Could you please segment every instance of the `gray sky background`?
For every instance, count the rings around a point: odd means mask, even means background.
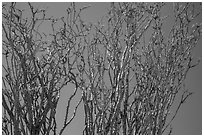
[[[181,108],[178,113],[178,114],[172,123],[173,130],[172,134],[180,135],[181,134],[202,134],[202,77],[202,62],[197,67],[192,69],[187,76],[186,82],[186,86],[189,90],[194,92],[194,93]],[[77,6],[81,7],[87,5],[93,6],[83,12],[82,16],[85,21],[89,22],[97,22],[102,16],[106,15],[108,6],[109,8],[109,3],[98,3],[100,2],[95,3],[76,3]],[[61,98],[58,105],[57,116],[57,122],[59,127],[61,128],[65,113],[65,109],[67,100],[74,87],[71,85],[69,85],[61,91]],[[65,16],[66,10],[70,3],[66,3],[35,3],[40,7],[48,7],[47,12],[48,16],[60,17]],[[82,104],[81,104],[76,117],[70,125],[65,130],[64,134],[68,134],[77,135],[81,134],[84,126],[84,118],[83,120],[84,115],[82,110],[83,108]],[[172,3],[168,3],[166,7],[162,10],[162,15],[170,15],[165,22],[164,29],[167,34],[172,24]],[[193,53],[194,57],[202,59],[202,43],[200,39],[198,46],[194,49]],[[46,31],[50,29],[50,26],[46,24],[43,24],[40,30],[42,31]],[[22,4],[17,3],[18,6],[25,9],[26,3],[20,3]],[[202,16],[196,21],[200,23],[202,22]],[[81,94],[79,91],[77,96],[80,96]],[[76,105],[76,102],[71,103]]]

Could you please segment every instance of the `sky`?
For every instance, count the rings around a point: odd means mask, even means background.
[[[188,73],[186,81],[186,88],[190,91],[195,92],[180,109],[176,117],[172,123],[173,130],[171,134],[182,135],[193,135],[202,134],[202,74],[202,62],[198,66],[194,68]],[[104,3],[96,2],[98,3],[91,2],[93,3],[76,3],[76,6],[80,6],[79,7],[87,5],[91,5],[90,8],[83,12],[82,17],[86,22],[90,21],[95,24],[100,18],[106,15],[108,7],[109,7],[109,3]],[[64,117],[66,104],[65,100],[67,100],[70,95],[73,91],[73,85],[69,85],[62,89],[61,95],[61,99],[59,101],[57,112],[57,123],[61,128]],[[56,3],[46,3],[35,3],[40,7],[48,7],[47,12],[47,16],[59,17],[64,16],[66,9],[69,5],[69,3],[60,2]],[[84,115],[82,110],[83,108],[82,104],[81,104],[75,119],[72,122],[66,129],[64,133],[65,134],[77,135],[81,134],[84,127],[84,123],[83,119]],[[162,14],[169,15],[165,22],[165,28],[167,34],[172,24],[172,3],[168,3],[165,9],[163,9]],[[202,44],[201,39],[198,44],[193,51],[193,57],[202,59]],[[44,24],[40,27],[42,31],[50,29],[48,25]],[[24,3],[17,5],[22,8],[26,7]],[[197,22],[202,22],[202,15],[201,18],[198,18]],[[82,94],[78,91],[77,96],[79,96]],[[75,105],[76,101],[71,104]]]

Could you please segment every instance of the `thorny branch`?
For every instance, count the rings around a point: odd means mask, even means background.
[[[181,106],[192,93],[183,88],[184,81],[190,69],[198,65],[199,62],[193,65],[192,50],[197,44],[201,36],[201,24],[194,24],[195,19],[199,17],[201,12],[194,9],[199,6],[193,3],[173,3],[174,22],[173,26],[167,35],[163,33],[164,20],[169,16],[163,17],[160,14],[167,3],[111,3],[107,17],[95,24],[87,23],[82,20],[81,13],[90,6],[83,7],[80,9],[72,2],[66,11],[66,17],[55,18],[46,16],[46,9],[36,9],[33,3],[28,3],[29,11],[32,17],[28,18],[22,16],[25,11],[17,8],[18,3],[11,3],[10,5],[4,4],[2,8],[3,48],[3,75],[2,102],[3,108],[2,121],[2,134],[63,134],[65,130],[76,116],[79,105],[83,103],[84,120],[85,126],[82,134],[100,135],[111,134],[162,134],[170,127],[170,135],[172,131],[171,124]],[[56,112],[61,91],[67,84],[73,84],[76,88],[67,100],[67,104],[62,128],[58,131]],[[176,98],[182,90],[184,91],[175,112],[168,122],[167,120]],[[39,31],[41,26],[45,22],[51,26],[52,34],[47,34]],[[79,100],[76,106],[71,106],[71,102],[75,99]],[[81,97],[77,96],[77,92],[81,92]]]
[[[82,62],[79,60],[84,50],[81,39],[88,34],[88,26],[82,26],[82,21],[80,15],[81,12],[87,8],[83,7],[78,13],[73,2],[67,11],[67,20],[63,17],[58,19],[46,16],[46,9],[36,9],[33,3],[28,3],[28,8],[30,9],[31,17],[25,17],[21,16],[26,12],[17,8],[18,3],[12,3],[9,5],[3,5],[3,35],[5,36],[3,39],[3,55],[5,56],[4,60],[7,64],[3,64],[4,71],[3,82],[3,102],[4,112],[3,119],[5,119],[3,125],[3,134],[57,134],[56,111],[57,106],[60,96],[60,90],[69,83],[75,84],[77,90],[82,88],[82,82],[80,76],[77,74],[83,69]],[[65,116],[65,126],[60,131],[61,135],[65,128],[69,125],[76,115],[76,111],[82,99],[81,97],[73,113],[73,117],[68,120],[70,103],[76,95],[76,91],[68,100],[67,109]],[[45,22],[51,25],[53,31],[51,35],[43,33],[39,30],[40,26]],[[56,28],[56,22],[60,22],[63,24],[58,31]]]
[[[164,35],[162,30],[163,22],[168,17],[161,17],[160,12],[166,3],[156,3],[152,4],[140,3],[111,3],[111,7],[107,20],[102,21],[95,25],[95,32],[94,36],[87,45],[88,45],[88,80],[86,95],[85,116],[85,127],[83,133],[88,134],[162,134],[170,125],[184,101],[191,95],[191,93],[184,97],[183,95],[173,116],[170,121],[166,121],[176,96],[182,89],[188,70],[199,63],[192,65],[192,57],[191,52],[192,48],[196,46],[201,34],[201,25],[197,23],[197,27],[191,23],[199,14],[192,12],[196,6],[192,3],[180,4],[174,4],[181,9],[174,10],[175,16],[175,23],[171,29],[168,38]],[[151,32],[149,43],[145,42],[146,31]],[[189,21],[189,16],[193,17]],[[193,13],[191,16],[189,12]]]

